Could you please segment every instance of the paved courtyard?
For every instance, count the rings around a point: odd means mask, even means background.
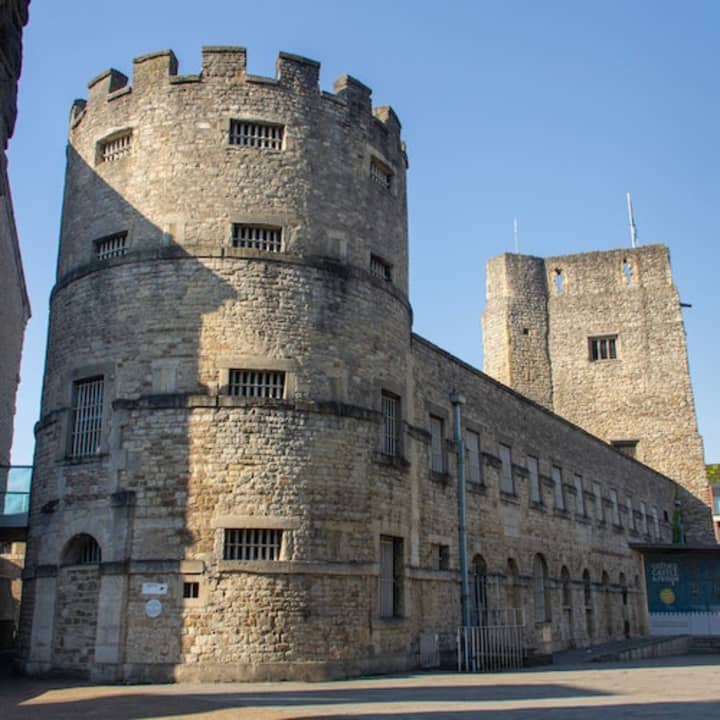
[[[588,664],[502,674],[464,675],[445,673],[424,673],[313,684],[295,683],[247,683],[192,685],[92,686],[76,683],[31,680],[4,675],[0,680],[0,719],[5,720],[61,720],[65,718],[101,720],[137,719],[272,720],[299,718],[359,718],[365,720],[470,720],[491,718],[501,720],[614,720],[638,718],[697,720],[720,720],[720,655],[673,658],[611,665]]]

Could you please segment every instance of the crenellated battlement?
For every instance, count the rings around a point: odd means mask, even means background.
[[[233,87],[253,86],[313,99],[320,103],[329,103],[347,108],[347,113],[357,120],[375,118],[389,135],[399,138],[401,125],[396,113],[388,106],[371,107],[371,89],[350,75],[343,75],[334,82],[333,93],[321,92],[319,84],[320,62],[286,52],[280,52],[277,57],[275,77],[256,76],[247,73],[247,52],[244,47],[226,46],[203,46],[202,51],[201,73],[191,75],[178,75],[179,63],[173,51],[168,49],[142,55],[133,59],[132,82],[120,71],[110,68],[92,78],[88,84],[87,101],[77,100],[72,105],[71,126],[75,127],[85,115],[105,106],[109,103],[127,95],[140,96],[158,92],[165,93],[190,85],[216,85],[226,90]]]

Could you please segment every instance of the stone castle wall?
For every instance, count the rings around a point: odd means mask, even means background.
[[[635,442],[635,458],[677,480],[702,502],[689,503],[683,512],[687,531],[697,539],[710,541],[711,526],[706,506],[706,484],[702,440],[698,432],[688,365],[686,339],[678,293],[672,281],[668,250],[660,245],[540,259],[506,254],[488,263],[488,301],[484,319],[484,349],[488,373],[608,442]],[[588,343],[593,338],[615,338],[616,358],[592,360]],[[527,271],[528,265],[544,274],[544,286]],[[551,387],[550,403],[546,384],[538,385],[537,378],[549,378]]]
[[[676,484],[412,334],[407,293],[406,160],[398,121],[390,108],[371,110],[369,89],[350,77],[340,79],[333,96],[318,91],[318,63],[281,53],[276,79],[247,76],[242,48],[205,48],[201,76],[180,76],[170,51],[136,59],[132,86],[115,70],[92,80],[87,102],[75,102],[72,118],[57,283],[52,293],[48,356],[36,450],[21,641],[24,668],[32,673],[66,667],[105,680],[322,678],[417,667],[422,643],[450,655],[459,619],[456,470],[452,452],[449,394],[456,387],[466,394],[465,427],[480,437],[479,476],[468,492],[469,548],[493,608],[511,606],[525,612],[529,644],[537,653],[646,631],[639,560],[627,540],[667,540]],[[81,456],[71,450],[77,382],[103,379],[100,443]],[[271,559],[232,560],[224,553],[227,529],[282,531],[279,555]],[[229,392],[229,371],[240,368],[285,373],[282,397],[242,397]],[[234,120],[283,126],[281,148],[229,145],[229,128]],[[283,228],[280,252],[232,246],[233,222]],[[534,623],[535,555],[546,562],[548,615]],[[392,541],[392,609],[380,613],[379,597]],[[441,468],[432,470],[431,416],[442,423]],[[510,448],[512,489],[501,493],[501,443]],[[98,257],[105,238],[123,235],[125,246],[115,257]],[[397,409],[396,445],[388,450],[386,400]],[[130,137],[128,154],[104,161],[108,142]],[[529,494],[528,456],[539,462],[539,498]],[[89,536],[98,544],[87,557],[75,551]],[[70,607],[74,587],[83,603]]]

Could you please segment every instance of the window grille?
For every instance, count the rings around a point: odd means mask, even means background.
[[[274,149],[282,149],[284,129],[282,125],[243,121],[241,120],[231,120],[229,132],[229,145],[235,145]]]
[[[371,274],[384,280],[391,281],[392,277],[391,266],[376,255],[371,255],[370,262],[370,270]]]
[[[126,248],[127,232],[122,232],[101,238],[95,241],[96,256],[98,260],[102,260],[122,256],[126,254]]]
[[[552,475],[555,498],[555,509],[565,511],[565,506],[564,491],[562,479],[562,473],[561,468],[557,466],[552,466]]]
[[[503,444],[499,444],[499,451],[501,463],[501,491],[507,494],[514,494],[515,490],[512,473],[511,448]]]
[[[392,186],[392,179],[393,175],[391,170],[381,162],[375,159],[372,159],[370,165],[370,175],[373,182],[388,190],[390,190]]]
[[[603,337],[593,337],[589,338],[589,355],[591,361],[606,360],[613,360],[617,358],[616,347],[617,336],[605,336]]]
[[[382,392],[383,435],[383,454],[391,456],[395,456],[399,455],[399,445],[400,399],[390,393]]]
[[[278,227],[274,227],[240,224],[235,223],[232,227],[232,247],[247,248],[272,252],[281,252],[282,248],[282,229]]]
[[[112,162],[123,158],[129,155],[131,151],[132,141],[132,133],[128,132],[103,142],[100,145],[100,160],[103,162]]]
[[[432,454],[431,461],[431,468],[433,472],[443,473],[445,469],[444,436],[444,424],[441,418],[430,416],[431,434],[431,450]]]
[[[385,618],[402,616],[402,576],[403,554],[403,538],[380,536],[380,565],[379,588],[379,616]]]
[[[284,396],[285,372],[237,369],[230,369],[229,376],[228,391],[230,395],[244,397],[267,398],[282,399]]]
[[[101,376],[85,380],[77,381],[74,386],[71,446],[70,451],[71,457],[83,457],[95,454],[99,448],[101,438],[104,380]]]
[[[482,476],[480,462],[480,437],[478,433],[471,431],[466,431],[465,436],[465,443],[467,462],[467,478],[469,483],[480,485],[482,482]]]
[[[279,560],[282,540],[282,529],[263,529],[253,528],[251,529],[225,529],[224,538],[224,548],[223,559],[228,560],[241,560],[245,561],[266,560],[274,561]]]
[[[101,550],[99,544],[91,537],[87,537],[79,548],[78,559],[78,564],[96,564],[101,562]]]

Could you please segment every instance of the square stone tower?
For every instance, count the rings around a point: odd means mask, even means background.
[[[680,482],[694,496],[705,503],[707,496],[702,440],[698,430],[689,371],[685,332],[678,293],[673,283],[668,249],[661,245],[543,258],[505,254],[487,262],[487,304],[483,319],[484,370],[502,382],[615,446],[619,450]],[[694,536],[711,539],[710,517],[704,506],[690,501],[684,508],[684,523]]]

